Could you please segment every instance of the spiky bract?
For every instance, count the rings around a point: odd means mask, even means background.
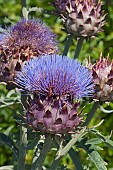
[[[101,8],[102,4],[99,0],[96,4],[96,1],[94,0],[59,0],[61,1],[57,0],[53,3],[60,16],[63,18],[67,32],[72,34],[76,37],[86,37],[86,38],[91,36],[95,36],[97,33],[102,31],[102,26],[104,25],[105,21],[104,22],[105,16],[105,14],[104,16]]]
[[[92,72],[94,82],[95,86],[95,93],[93,97],[95,99],[102,101],[112,101],[113,99],[113,59],[111,62],[109,58],[110,57],[104,58],[101,53],[99,58],[95,64],[92,64],[90,61],[88,67]]]

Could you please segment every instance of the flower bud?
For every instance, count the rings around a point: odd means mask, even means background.
[[[109,57],[105,58],[101,54],[99,58],[95,64],[93,64],[90,62],[88,67],[92,72],[94,82],[95,86],[95,93],[93,97],[95,99],[102,101],[109,101],[113,100],[113,60],[111,61],[110,62]]]
[[[94,36],[98,33],[102,31],[102,26],[103,26],[105,22],[104,20],[106,15],[103,15],[103,12],[101,8],[102,7],[102,3],[99,1],[98,0],[97,4],[95,0],[56,0],[53,4],[57,11],[63,19],[67,32],[74,35],[76,37],[89,37]]]

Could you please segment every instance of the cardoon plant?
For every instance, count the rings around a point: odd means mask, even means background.
[[[99,109],[107,113],[113,112],[113,110],[108,111],[103,108],[103,103],[108,104],[113,100],[113,61],[110,61],[108,57],[106,58],[100,56],[96,63],[93,63],[94,60],[88,62],[87,67],[80,63],[81,62],[74,58],[78,58],[84,40],[95,36],[102,31],[102,27],[105,22],[105,16],[102,10],[102,2],[94,0],[54,0],[53,3],[49,4],[55,7],[54,11],[50,11],[35,7],[29,9],[25,8],[26,4],[25,0],[22,1],[23,9],[23,19],[7,29],[2,31],[4,32],[0,34],[0,81],[8,83],[11,87],[10,81],[14,83],[16,89],[10,90],[5,99],[2,95],[0,108],[5,107],[14,111],[14,118],[18,124],[17,129],[19,129],[19,137],[12,136],[14,140],[12,139],[4,133],[0,132],[0,144],[6,144],[12,151],[14,155],[14,164],[8,167],[9,169],[26,170],[41,170],[70,169],[60,163],[65,157],[68,152],[68,154],[73,163],[73,169],[80,170],[93,168],[95,166],[99,170],[107,170],[105,158],[102,158],[98,150],[102,148],[98,144],[102,143],[112,149],[113,149],[113,141],[109,138],[112,136],[103,136],[96,128],[100,126],[104,121],[99,122],[95,122],[95,126],[88,126],[90,122],[95,116],[95,112]],[[45,14],[53,15],[56,14],[56,16],[62,18],[65,26],[65,31],[67,34],[67,40],[62,54],[58,54],[59,52],[58,42],[55,34],[51,32],[49,28],[39,19],[29,19],[31,11],[43,12],[44,16],[49,17]],[[66,56],[71,45],[72,39],[78,40],[74,56]],[[94,164],[89,164],[85,156],[87,163],[86,167],[83,162],[82,164],[84,151]],[[28,165],[27,161],[29,150],[32,150],[32,161]],[[48,152],[51,151],[51,163],[46,164],[45,160],[49,157]],[[16,111],[16,106],[18,110]]]

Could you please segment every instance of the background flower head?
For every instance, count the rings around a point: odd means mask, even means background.
[[[39,19],[35,20],[36,19],[25,21],[27,20],[23,19],[17,23],[13,26],[8,29],[5,33],[0,35],[0,62],[1,68],[0,73],[1,71],[0,81],[9,81],[13,80],[13,77],[15,77],[16,71],[19,71],[21,67],[21,64],[33,57],[36,56],[38,57],[39,55],[44,54],[48,54],[57,53],[58,51],[58,43],[56,39],[56,35],[52,33],[48,27],[40,20]]]
[[[38,58],[34,58],[30,60],[23,66],[21,71],[17,75],[16,81],[20,87],[34,94],[34,99],[30,101],[28,110],[27,114],[28,122],[35,130],[44,132],[57,133],[66,133],[75,130],[78,125],[79,125],[80,121],[77,110],[79,105],[77,101],[76,103],[74,100],[82,97],[89,96],[94,92],[93,89],[92,76],[90,72],[87,68],[83,66],[76,60],[70,59],[65,56],[53,55],[46,55]]]
[[[104,58],[102,55],[102,53],[96,63],[92,64],[93,63],[89,62],[88,68],[92,71],[93,79],[95,86],[95,92],[93,98],[96,99],[100,100],[101,101],[112,101],[113,99],[113,59],[111,62],[108,55],[107,58]]]
[[[56,9],[63,20],[64,21],[67,32],[72,34],[76,37],[86,37],[95,36],[97,33],[102,31],[102,26],[104,25],[105,21],[104,22],[105,16],[105,14],[104,16],[101,8],[102,4],[100,1],[96,2],[95,0],[60,0],[55,0],[55,1],[53,4]]]

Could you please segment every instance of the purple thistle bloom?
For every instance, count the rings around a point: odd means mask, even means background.
[[[0,41],[1,41],[0,44],[2,44],[4,48],[11,48],[16,49],[14,50],[23,48],[21,49],[28,47],[33,51],[35,51],[39,54],[47,54],[54,53],[58,51],[58,43],[56,39],[56,35],[52,33],[48,27],[39,19],[35,20],[36,19],[32,20],[25,21],[27,20],[23,19],[15,25],[9,28],[5,34],[5,35],[2,40],[1,38]]]
[[[16,75],[16,72],[21,70],[21,68],[22,64],[29,60],[30,58],[37,57],[40,55],[45,54],[51,54],[56,53],[59,51],[58,48],[58,43],[56,39],[56,35],[52,33],[48,27],[40,20],[27,20],[23,19],[15,25],[14,25],[5,31],[1,34],[0,35],[0,82],[2,81],[7,83],[8,85],[11,81],[12,82],[14,83],[14,79]]]
[[[17,76],[16,80],[19,85],[25,89],[31,92],[38,91],[38,93],[45,95],[43,96],[54,95],[59,96],[68,95],[74,98],[79,98],[87,96],[89,96],[94,92],[93,89],[93,81],[92,76],[88,69],[84,66],[83,66],[76,60],[74,60],[65,56],[53,55],[46,55],[38,58],[34,58],[28,61],[22,68],[21,72],[18,73]]]
[[[76,133],[73,131],[77,128],[81,121],[81,119],[78,114],[78,110],[79,104],[77,101],[73,100],[81,97],[90,96],[93,92],[93,81],[91,73],[87,68],[83,66],[76,60],[74,60],[65,56],[55,55],[45,55],[38,58],[34,58],[30,60],[23,66],[21,70],[17,75],[16,82],[24,89],[34,94],[34,98],[29,101],[27,116],[27,122],[34,130],[39,131],[45,133],[62,133],[60,134],[69,133]]]

